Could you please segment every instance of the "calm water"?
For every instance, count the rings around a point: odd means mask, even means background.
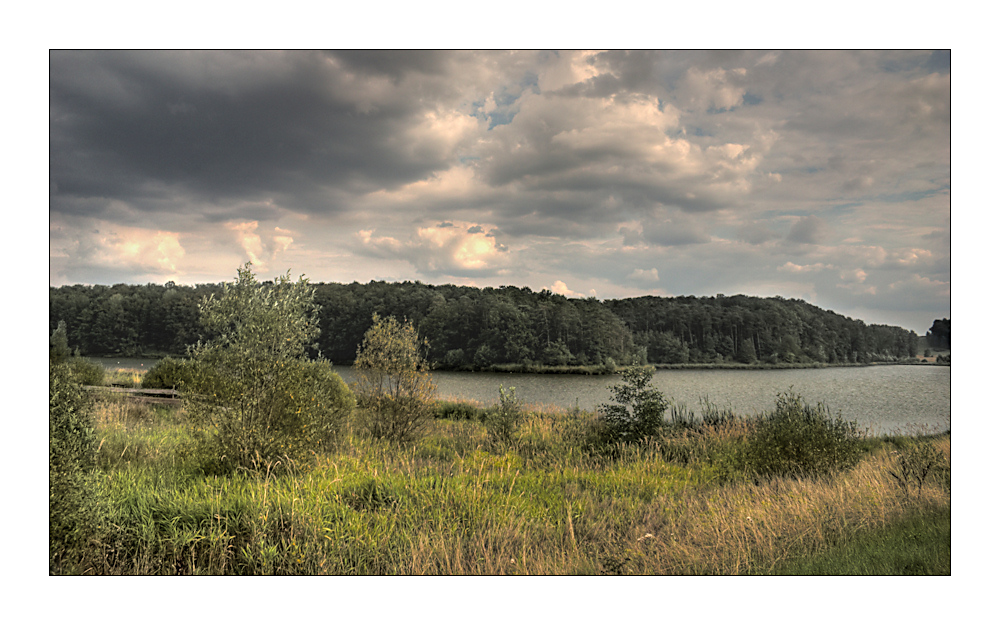
[[[699,399],[705,397],[720,407],[732,407],[735,412],[744,414],[773,409],[776,395],[790,388],[811,404],[822,402],[844,417],[878,433],[938,432],[951,428],[950,367],[922,366],[874,366],[816,369],[760,370],[659,370],[654,375],[653,384],[668,397],[700,414]],[[595,376],[436,372],[433,376],[441,397],[475,400],[491,405],[498,400],[498,386],[515,387],[517,397],[523,402],[592,409],[611,398],[608,386],[617,382],[619,376]],[[133,368],[147,370],[156,360],[107,358],[95,360],[109,368]],[[349,384],[354,378],[350,367],[333,367]]]
[[[920,366],[875,366],[842,368],[770,370],[657,370],[652,381],[667,397],[685,405],[700,416],[699,398],[706,397],[719,407],[731,406],[738,415],[774,409],[776,395],[790,388],[811,404],[823,402],[836,414],[838,410],[845,419],[852,420],[876,434],[889,433],[937,432],[950,429],[950,367]],[[608,386],[618,382],[619,376],[595,376],[437,372],[433,374],[440,396],[476,400],[490,405],[497,402],[499,385],[516,388],[516,395],[522,402],[591,409],[611,399]],[[354,379],[350,367],[334,367],[349,384]]]

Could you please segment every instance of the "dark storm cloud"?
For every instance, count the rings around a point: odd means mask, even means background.
[[[405,51],[393,50],[348,50],[328,52],[329,55],[343,61],[347,69],[364,74],[383,75],[398,80],[412,72],[443,75],[447,70],[452,54],[444,51],[416,50]]]
[[[53,203],[54,210],[73,210],[73,205],[60,198],[112,197],[131,202],[135,208],[158,208],[150,199],[179,194],[210,202],[269,197],[287,198],[296,209],[314,212],[334,210],[323,192],[328,186],[364,191],[393,187],[445,166],[448,158],[426,150],[416,153],[400,137],[421,109],[417,103],[395,98],[367,105],[351,93],[325,55],[314,53],[244,54],[52,52],[51,84],[51,179],[58,191]],[[347,56],[354,71],[385,72],[385,54],[376,54],[365,64],[357,54]],[[435,65],[423,55],[396,55],[399,73]],[[215,80],[215,66],[232,65],[236,78]]]

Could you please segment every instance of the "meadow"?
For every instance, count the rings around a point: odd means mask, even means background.
[[[749,469],[762,418],[683,419],[637,444],[599,443],[597,413],[538,405],[520,406],[520,424],[507,436],[499,437],[489,428],[487,406],[451,399],[436,402],[436,418],[410,443],[371,438],[352,417],[329,448],[299,466],[278,461],[257,472],[214,474],[203,470],[186,423],[185,407],[97,394],[91,404],[99,453],[90,478],[98,511],[98,528],[82,552],[59,558],[55,573],[118,575],[623,575],[790,575],[801,574],[950,575],[950,435],[862,438],[856,459],[825,470],[763,473]]]

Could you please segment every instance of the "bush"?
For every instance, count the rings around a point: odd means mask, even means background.
[[[161,360],[146,372],[141,381],[141,387],[149,389],[172,389],[179,390],[193,379],[194,375],[192,362],[166,357]]]
[[[69,359],[68,363],[73,379],[79,384],[90,386],[99,386],[104,383],[105,375],[105,371],[104,367],[83,357],[76,356]]]
[[[927,440],[920,440],[912,441],[908,440],[903,442],[899,449],[892,452],[894,460],[894,467],[888,471],[908,498],[911,494],[911,489],[915,487],[917,498],[921,494],[923,485],[932,477],[939,474],[948,474],[946,481],[950,481],[950,472],[947,468],[943,453],[935,447],[933,441]]]
[[[222,297],[205,299],[201,307],[202,324],[219,338],[206,345],[199,344],[191,350],[190,378],[185,396],[189,418],[207,470],[228,471],[237,468],[260,470],[286,469],[313,458],[317,451],[326,448],[353,402],[348,389],[325,361],[310,361],[306,352],[319,333],[314,295],[305,278],[293,283],[286,273],[271,284],[258,284],[248,264],[239,270],[236,283],[224,285]]]
[[[464,420],[482,420],[485,415],[485,410],[471,403],[460,401],[455,401],[437,400],[434,406],[434,418],[439,419]]]
[[[92,419],[90,399],[75,381],[69,366],[62,364],[50,364],[49,374],[50,394],[49,433],[49,486],[50,492],[49,557],[50,573],[77,573],[88,542],[98,532],[99,508],[92,477],[97,445]]]
[[[786,392],[778,395],[775,410],[755,418],[741,464],[750,473],[761,477],[782,476],[806,476],[843,469],[855,464],[861,456],[861,435],[855,424],[830,415],[829,409],[820,404],[814,407],[805,404],[800,396]]]
[[[414,438],[434,414],[435,406],[433,399],[435,390],[425,359],[421,353],[421,345],[412,322],[403,324],[391,317],[383,319],[374,314],[373,324],[365,334],[354,364],[356,375],[355,389],[363,427],[372,437],[399,440],[409,440]]]
[[[599,409],[602,423],[610,442],[632,443],[654,436],[660,432],[664,425],[664,414],[669,404],[660,391],[654,388],[650,388],[653,372],[652,368],[633,365],[622,372],[622,383],[610,387],[614,404],[600,404]]]
[[[514,387],[505,389],[501,383],[499,388],[500,402],[494,407],[485,412],[484,421],[489,439],[492,444],[499,446],[509,445],[512,441],[518,426],[523,419],[524,415],[519,402],[515,396]]]

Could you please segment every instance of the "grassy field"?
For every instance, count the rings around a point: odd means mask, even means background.
[[[83,557],[62,563],[61,573],[136,575],[159,574],[535,575],[950,574],[950,434],[925,439],[942,460],[918,490],[912,478],[896,480],[911,439],[867,439],[861,460],[848,469],[807,477],[755,478],[732,461],[746,445],[753,424],[740,420],[709,427],[672,429],[645,445],[596,450],[588,443],[597,415],[533,405],[510,443],[491,440],[474,407],[454,402],[440,404],[438,417],[416,442],[405,444],[370,439],[349,424],[333,450],[300,467],[273,466],[258,474],[205,475],[193,453],[183,408],[145,404],[123,398],[102,397],[94,405],[99,451],[93,483],[103,511],[100,528]]]

